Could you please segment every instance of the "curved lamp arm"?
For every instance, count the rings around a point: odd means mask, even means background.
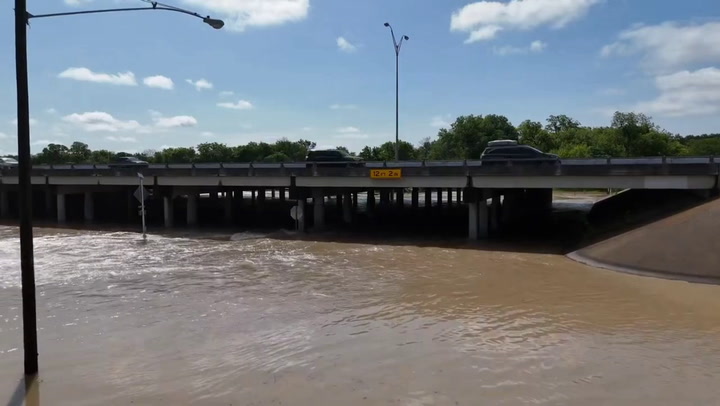
[[[151,4],[151,7],[141,7],[121,8],[94,10],[90,10],[71,12],[56,13],[35,15],[27,12],[27,20],[35,18],[40,18],[75,15],[105,13],[131,11],[139,11],[160,10],[177,12],[193,16],[202,19],[204,23],[208,24],[215,29],[220,29],[224,26],[224,22],[222,20],[210,18],[208,15],[204,17],[194,12],[156,2],[146,1]]]

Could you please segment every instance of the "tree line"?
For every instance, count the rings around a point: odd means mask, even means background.
[[[528,120],[515,127],[506,116],[492,114],[459,116],[448,128],[440,129],[435,139],[427,138],[416,145],[403,141],[399,142],[399,156],[401,160],[453,160],[478,159],[490,140],[511,139],[566,158],[662,156],[720,156],[720,134],[707,134],[696,136],[684,136],[674,135],[662,129],[644,114],[616,112],[610,125],[606,127],[594,127],[584,126],[578,121],[565,115],[551,115],[544,123]],[[243,145],[231,146],[216,142],[201,143],[195,147],[180,147],[166,148],[160,151],[148,150],[138,153],[115,152],[107,150],[91,150],[87,144],[77,141],[70,145],[50,144],[32,158],[34,164],[88,163],[101,164],[108,163],[117,157],[131,155],[152,163],[260,162],[282,162],[303,161],[308,151],[316,147],[315,142],[304,140],[292,141],[285,138],[272,143],[253,142]],[[336,148],[370,161],[394,160],[395,154],[395,142],[387,142],[379,146],[366,146],[361,151],[353,152],[342,146]]]

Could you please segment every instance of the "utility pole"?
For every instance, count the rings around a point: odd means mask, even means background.
[[[395,123],[396,130],[395,145],[395,160],[399,162],[399,56],[402,44],[405,39],[406,42],[410,38],[406,35],[401,36],[399,43],[396,39],[393,28],[390,24],[386,22],[383,26],[390,28],[391,33],[396,57],[396,89],[395,96],[396,94]]]

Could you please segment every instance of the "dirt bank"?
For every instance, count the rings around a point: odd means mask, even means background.
[[[691,209],[579,250],[569,254],[571,258],[595,266],[631,272],[660,274],[660,276],[707,282],[720,283],[720,200],[714,200]]]

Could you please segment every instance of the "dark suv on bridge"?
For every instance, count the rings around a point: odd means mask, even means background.
[[[351,155],[341,150],[312,150],[314,151],[309,151],[306,157],[306,161],[321,164],[325,166],[329,164],[335,164],[343,166],[353,166],[362,165],[362,159]]]
[[[487,147],[483,152],[480,158],[483,164],[505,164],[509,162],[516,164],[560,164],[560,158],[554,154],[545,153],[531,146],[518,144],[516,140],[497,140],[489,142]]]
[[[121,157],[118,157],[112,162],[108,165],[113,168],[143,168],[148,166],[148,162],[144,161],[132,156],[125,156]]]

